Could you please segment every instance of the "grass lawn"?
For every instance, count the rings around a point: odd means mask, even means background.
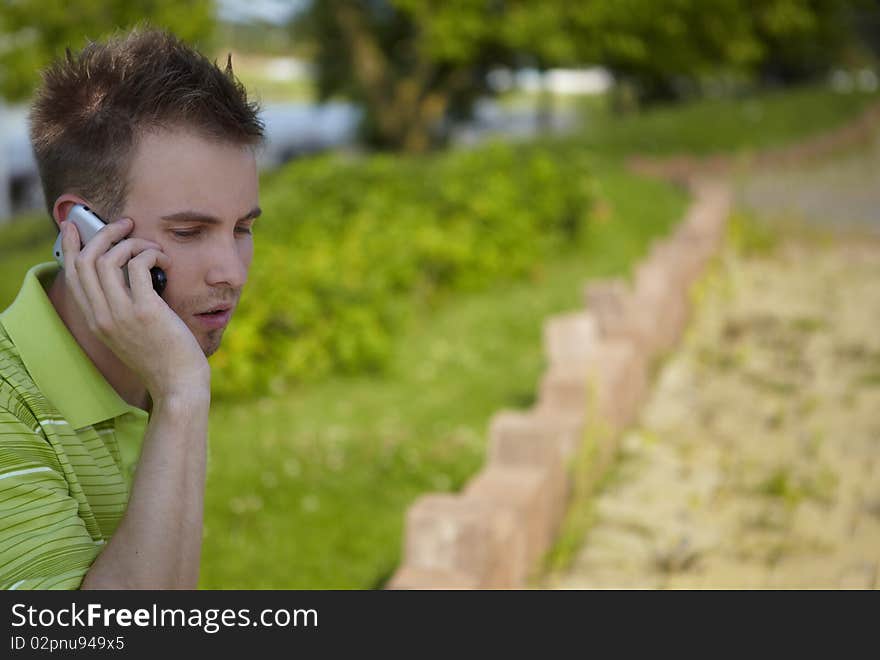
[[[703,155],[720,152],[741,153],[783,144],[843,123],[872,103],[880,101],[880,94],[855,92],[846,94],[837,93],[825,86],[812,86],[780,92],[764,93],[733,100],[707,99],[683,105],[658,107],[636,114],[616,117],[602,97],[585,97],[582,107],[585,117],[585,125],[581,136],[587,147],[601,154],[620,157],[636,153],[663,155],[684,152]]]

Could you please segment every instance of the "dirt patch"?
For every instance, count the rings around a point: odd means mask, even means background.
[[[819,241],[788,232],[775,251],[750,257],[727,246],[696,292],[695,315],[681,348],[664,364],[638,426],[624,438],[622,454],[623,476],[597,498],[597,520],[570,570],[546,577],[544,588],[877,588],[880,555],[880,332],[880,240],[831,233]]]

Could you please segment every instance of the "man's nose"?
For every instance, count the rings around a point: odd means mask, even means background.
[[[207,275],[207,283],[213,286],[228,286],[232,288],[242,288],[246,282],[248,273],[248,268],[240,252],[236,242],[234,238],[224,241],[212,250],[209,269]]]

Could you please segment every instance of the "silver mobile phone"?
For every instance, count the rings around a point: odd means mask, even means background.
[[[67,220],[72,221],[77,228],[81,241],[81,248],[107,224],[86,206],[77,204],[73,206],[68,215]],[[150,271],[154,290],[161,296],[167,283],[166,275],[160,267],[154,266]],[[61,244],[62,240],[62,235],[60,231],[53,247],[53,253],[56,260],[63,269],[64,266],[64,258]],[[127,282],[127,268],[124,268]]]

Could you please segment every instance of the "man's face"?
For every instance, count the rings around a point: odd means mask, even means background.
[[[237,304],[247,277],[253,254],[251,227],[258,213],[258,181],[255,157],[251,148],[210,141],[184,129],[145,133],[136,148],[129,175],[129,189],[123,216],[134,220],[133,236],[156,241],[171,259],[172,265],[166,269],[167,284],[162,297],[186,324],[208,356],[217,351],[228,319]],[[226,315],[200,316],[218,307],[231,308]]]

